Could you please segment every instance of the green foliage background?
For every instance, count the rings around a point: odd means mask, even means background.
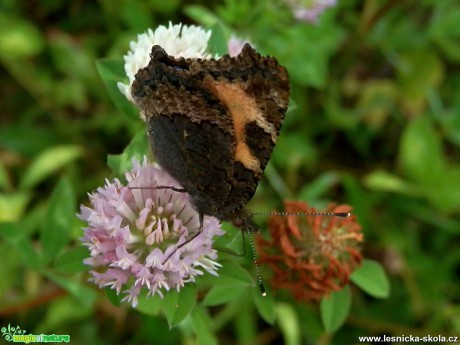
[[[73,2],[61,0],[35,1],[3,0],[0,7],[0,326],[17,325],[31,333],[71,334],[72,343],[115,344],[240,343],[332,344],[357,343],[357,335],[451,335],[460,333],[460,216],[460,68],[460,8],[455,0],[391,1],[339,1],[338,6],[325,12],[316,25],[296,22],[281,1],[255,0],[198,1],[170,0]],[[143,124],[128,110],[114,104],[96,68],[96,60],[104,57],[120,61],[135,35],[169,21],[199,24],[252,40],[261,52],[275,56],[291,73],[292,103],[273,157],[250,208],[259,212],[281,207],[283,199],[305,200],[320,207],[332,201],[352,205],[366,236],[363,255],[382,264],[390,278],[391,294],[387,299],[374,299],[350,284],[353,303],[343,326],[333,334],[324,330],[319,311],[329,306],[294,302],[287,294],[274,300],[274,311],[265,312],[248,289],[227,288],[230,298],[213,295],[194,307],[191,315],[170,331],[163,315],[155,316],[153,305],[148,315],[111,304],[111,297],[87,283],[81,258],[88,254],[79,244],[82,224],[75,217],[79,204],[87,201],[86,193],[102,185],[105,178],[113,176],[107,165],[107,154],[120,154],[136,134],[143,131]],[[375,269],[357,279],[372,279]],[[333,300],[344,307],[339,294]],[[222,46],[223,36],[212,42]],[[273,325],[266,322],[271,312]]]

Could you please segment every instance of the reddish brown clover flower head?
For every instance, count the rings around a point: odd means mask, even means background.
[[[350,274],[360,265],[362,257],[360,250],[360,244],[363,240],[360,226],[353,215],[347,218],[319,216],[287,216],[273,215],[269,221],[271,239],[267,240],[260,237],[257,242],[260,255],[259,261],[268,265],[274,273],[271,282],[272,289],[289,289],[297,300],[318,300],[332,291],[338,290],[348,283]],[[318,213],[316,209],[308,206],[305,202],[299,202],[285,201],[285,209],[286,213]],[[351,207],[346,205],[329,205],[325,212],[351,212]]]

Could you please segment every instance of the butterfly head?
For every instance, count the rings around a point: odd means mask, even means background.
[[[243,230],[250,232],[256,233],[260,232],[260,227],[254,222],[253,218],[253,214],[248,210],[244,208],[240,210],[236,213],[237,214],[232,215],[231,221],[233,225]]]

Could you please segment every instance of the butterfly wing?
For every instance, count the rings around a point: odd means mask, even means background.
[[[208,60],[201,62],[199,66],[191,65],[192,73],[198,75],[209,92],[216,97],[227,110],[232,119],[235,138],[235,151],[233,159],[233,173],[231,177],[231,187],[221,211],[221,219],[232,220],[239,215],[240,211],[253,196],[276,143],[289,102],[289,79],[286,69],[278,64],[277,59],[270,57],[263,57],[254,50],[250,45],[246,44],[240,54],[236,57],[225,56],[218,60]]]
[[[219,59],[186,59],[169,57],[160,46],[153,46],[149,65],[137,73],[132,89],[133,97],[148,121],[150,142],[157,161],[186,188],[199,212],[227,220],[234,220],[252,197],[276,143],[289,100],[289,82],[287,72],[274,58],[261,56],[247,43],[237,57],[225,56]]]
[[[137,73],[132,88],[133,98],[143,113],[148,124],[149,139],[154,156],[158,163],[185,188],[199,213],[216,216],[222,208],[231,187],[231,178],[233,174],[233,158],[235,146],[232,121],[225,107],[210,93],[203,87],[202,82],[190,73],[190,64],[194,59],[175,59],[167,55],[161,47],[153,46],[151,56],[151,60],[148,66]]]

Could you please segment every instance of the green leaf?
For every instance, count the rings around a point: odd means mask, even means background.
[[[252,290],[253,298],[256,308],[264,320],[269,324],[273,325],[275,321],[275,306],[273,296],[270,290],[268,290],[265,296],[262,295],[260,290],[253,288]]]
[[[3,161],[0,161],[0,188],[3,190],[10,189],[11,187],[11,182],[8,176],[8,173]],[[1,206],[0,208],[1,210]]]
[[[83,305],[72,296],[65,296],[65,297],[57,299],[48,304],[47,303],[46,315],[41,320],[39,326],[35,330],[39,333],[53,333],[54,330],[64,327],[67,323],[73,322],[77,323],[81,320],[84,320],[91,316],[93,310],[90,305],[81,306]]]
[[[208,314],[207,315],[206,309],[199,305],[197,305],[193,310],[191,314],[192,318],[192,322],[195,330],[195,334],[197,335],[198,345],[217,345],[218,341],[216,337],[212,331],[212,321]]]
[[[165,305],[165,300],[158,295],[151,296],[147,296],[146,292],[142,291],[138,299],[138,304],[135,309],[147,315],[156,316],[160,313]],[[173,292],[176,293],[176,291]]]
[[[36,185],[48,177],[59,169],[80,157],[83,151],[80,147],[73,145],[65,145],[61,146],[57,146],[49,148],[40,154],[26,171],[21,181],[20,186],[21,189],[27,189]]]
[[[442,109],[443,110],[439,110],[439,113],[442,114],[437,120],[439,121],[442,126],[442,130],[445,134],[448,139],[457,146],[460,146],[460,116],[458,116],[457,109],[460,107],[457,105],[451,108],[453,109],[450,111]],[[440,102],[440,97],[437,97],[437,101]],[[458,99],[456,104],[460,103]]]
[[[217,271],[219,276],[215,276],[210,274],[206,274],[201,277],[197,280],[200,284],[215,286],[213,285],[236,286],[255,286],[254,280],[250,274],[243,268],[239,265],[232,261],[223,260],[219,263],[223,266]]]
[[[443,176],[445,169],[445,164],[442,150],[441,141],[438,135],[434,130],[429,120],[426,116],[422,116],[411,121],[403,133],[400,146],[399,157],[399,163],[405,174],[407,176],[413,180],[422,184],[436,185]]]
[[[75,214],[76,205],[75,204],[75,197],[70,183],[67,179],[63,178],[58,183],[54,189],[51,196],[45,218],[40,228],[42,245],[45,262],[49,262],[57,256],[70,239],[70,233],[72,226],[72,222],[76,221]]]
[[[427,186],[424,188],[427,197],[435,207],[443,212],[454,212],[460,208],[460,166],[456,165],[449,165],[443,175],[439,180],[437,185],[433,186]]]
[[[192,284],[187,284],[181,288],[179,292],[174,291],[170,291],[165,295],[164,300],[164,310],[170,328],[177,326],[191,311],[196,303],[197,295],[196,285],[191,283]]]
[[[132,159],[135,158],[142,162],[144,155],[148,155],[149,151],[149,146],[145,129],[144,129],[136,134],[130,143],[125,149],[122,154],[118,155],[108,155],[108,165],[117,177],[124,176],[125,172],[132,169]]]
[[[351,291],[349,286],[347,285],[339,291],[332,292],[328,297],[324,297],[321,301],[320,308],[322,322],[325,329],[327,333],[332,333],[338,330],[342,325],[346,319],[349,313],[351,304]]]
[[[28,192],[17,192],[13,194],[0,194],[0,222],[19,221],[24,214],[26,210],[28,204],[32,196],[32,194]]]
[[[7,12],[0,13],[0,57],[9,60],[16,60],[38,54],[44,48],[44,40],[40,31],[37,27],[19,17],[13,15]]]
[[[405,52],[399,55],[399,60],[397,64],[398,77],[400,85],[400,96],[402,104],[411,112],[415,114],[423,112],[429,90],[440,84],[443,79],[444,70],[444,66],[435,49],[407,49]]]
[[[25,235],[21,232],[21,229],[18,223],[8,222],[4,222],[0,223],[0,236],[6,240],[11,243],[14,243],[21,240],[20,239]]]
[[[336,185],[340,178],[340,176],[335,172],[329,172],[322,174],[315,179],[311,182],[307,184],[300,190],[298,195],[298,199],[308,201],[317,199],[332,189],[334,185]]]
[[[371,173],[364,178],[364,185],[370,189],[381,191],[392,192],[409,195],[418,196],[422,195],[422,191],[412,184],[401,178],[385,171],[375,171]]]
[[[431,40],[437,44],[443,51],[447,58],[453,62],[460,62],[460,48],[457,43],[460,38],[460,33],[458,25],[460,18],[460,11],[458,7],[458,3],[455,1],[438,1],[436,4],[436,8],[433,12],[430,19],[428,31]]]
[[[393,111],[396,106],[396,102],[399,90],[396,83],[392,80],[382,80],[371,80],[364,83],[359,96],[359,100],[357,104],[357,108],[362,115],[362,120],[371,128],[376,131],[382,129],[387,122],[388,117]]]
[[[122,296],[118,294],[117,294],[116,290],[114,290],[108,287],[107,287],[105,288],[104,289],[105,295],[110,302],[115,306],[120,307],[121,305]]]
[[[5,222],[0,224],[0,237],[5,239],[9,243],[13,246],[21,258],[25,265],[35,270],[37,270],[41,267],[42,263],[33,246],[30,240],[22,230],[22,228],[19,223],[9,223]]]
[[[283,335],[284,344],[289,345],[301,345],[301,331],[300,326],[299,319],[294,308],[290,304],[284,303],[277,303],[275,307],[276,321]]]
[[[85,307],[89,307],[93,305],[96,299],[96,295],[93,290],[81,284],[81,282],[77,281],[72,278],[64,277],[60,275],[50,271],[45,271],[44,274],[50,279],[70,293]]]
[[[228,222],[224,222],[220,224],[225,233],[221,236],[217,237],[214,243],[214,247],[219,251],[219,256],[220,254],[223,261],[226,257],[228,261],[229,260],[233,259],[237,256],[241,256],[242,251],[243,253],[242,235],[241,231]]]
[[[220,21],[219,17],[204,6],[196,5],[189,5],[184,8],[184,13],[196,22],[200,24],[205,27],[211,27]]]
[[[292,194],[283,178],[276,168],[277,167],[273,164],[268,164],[266,168],[264,173],[264,177],[268,180],[272,188],[279,194],[281,198],[292,198]]]
[[[73,273],[82,272],[88,270],[88,266],[83,263],[83,260],[89,257],[89,252],[87,247],[81,246],[76,247],[66,251],[60,256],[56,260],[54,267],[56,271],[64,273]]]
[[[255,42],[260,42],[271,52],[275,53],[278,60],[287,68],[290,73],[290,79],[292,84],[317,87],[325,87],[329,76],[328,69],[328,62],[330,58],[337,49],[339,43],[343,36],[341,29],[335,24],[333,18],[327,18],[329,22],[322,20],[316,25],[300,25],[288,26],[284,29],[283,36],[278,35],[268,40],[264,37],[257,37],[257,35],[266,35],[266,32],[254,33]],[[315,42],[315,44],[298,44],[298,42]]]
[[[141,32],[150,26],[152,18],[150,13],[151,9],[148,5],[148,2],[144,1],[139,2],[133,1],[129,1],[125,2],[120,2],[118,5],[120,6],[118,10],[121,18],[126,26],[136,31]]]
[[[224,304],[230,301],[237,299],[245,292],[247,292],[248,286],[222,286],[216,285],[218,286],[213,286],[207,294],[203,301],[203,305],[212,306]]]
[[[228,54],[228,43],[227,45],[229,34],[229,30],[224,27],[221,23],[217,23],[212,26],[212,32],[211,37],[208,44],[208,48],[210,52],[214,54],[218,54],[219,56],[223,56],[224,54]]]
[[[118,88],[117,83],[120,82],[127,82],[127,77],[124,71],[124,62],[120,59],[101,59],[96,62],[97,69],[101,78],[103,81],[112,100],[118,109],[130,118],[137,120],[140,118],[139,112],[135,106],[128,101]]]
[[[390,287],[388,279],[382,266],[377,262],[370,260],[363,260],[361,267],[352,273],[350,277],[351,281],[361,288],[364,291],[370,295],[377,298],[387,298],[390,293]]]

